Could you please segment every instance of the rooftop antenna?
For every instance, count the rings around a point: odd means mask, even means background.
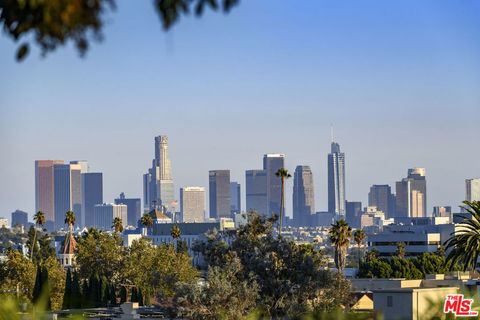
[[[332,122],[330,126],[331,128],[331,141],[333,144],[334,140],[334,130]]]

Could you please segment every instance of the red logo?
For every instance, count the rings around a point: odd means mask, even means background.
[[[466,299],[463,294],[450,294],[446,296],[444,304],[444,313],[452,313],[456,316],[467,317],[474,317],[478,315],[478,311],[472,311],[473,299]]]

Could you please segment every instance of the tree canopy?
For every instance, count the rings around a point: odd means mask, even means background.
[[[0,22],[5,33],[16,42],[20,42],[16,55],[18,61],[23,60],[27,55],[32,44],[39,47],[43,56],[72,41],[82,57],[88,50],[91,40],[99,41],[103,39],[103,29],[107,14],[112,13],[116,7],[116,0],[93,0],[89,1],[79,0],[64,1],[60,0],[2,0],[0,4]],[[228,12],[240,0],[153,0],[153,9],[157,12],[164,30],[168,30],[182,17],[193,11],[196,17],[202,16],[206,8],[216,11],[220,9],[224,12]]]

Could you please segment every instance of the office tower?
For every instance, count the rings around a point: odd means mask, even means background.
[[[276,214],[278,217],[280,213],[281,199],[281,178],[276,176],[276,172],[281,168],[284,168],[284,164],[285,154],[265,154],[263,158],[263,168],[267,175],[267,214],[269,215]]]
[[[337,217],[346,215],[345,214],[345,154],[340,151],[340,145],[337,143],[332,141],[331,146],[331,152],[328,156],[328,208],[329,212],[334,213]]]
[[[395,199],[395,195],[391,191],[391,187],[385,184],[383,185],[372,185],[369,192],[368,197],[368,206],[375,206],[379,210],[384,212],[387,218],[391,218],[395,217],[395,205],[396,207]]]
[[[361,217],[363,213],[362,210],[362,204],[363,203],[359,202],[346,201],[346,220],[349,225],[353,228],[360,228],[361,226]]]
[[[113,220],[117,217],[122,220],[122,224],[124,228],[127,226],[127,222],[128,218],[127,213],[128,209],[126,205],[122,204],[96,204],[94,207],[94,212],[95,222],[94,224],[97,229],[104,230],[111,230],[112,228]]]
[[[300,165],[296,167],[294,174],[293,199],[293,216],[294,224],[298,226],[309,226],[311,221],[311,215],[315,214],[314,192],[313,177],[312,172],[309,166],[300,166]]]
[[[213,170],[209,172],[209,196],[210,214],[210,218],[219,219],[223,217],[230,217],[230,170]]]
[[[81,186],[81,168],[79,164],[54,164],[54,194],[55,230],[58,230],[66,226],[64,222],[66,212],[69,211],[74,210],[74,203],[76,208],[81,208],[81,199],[77,198],[82,195],[80,190]]]
[[[155,206],[163,206],[169,211],[175,210],[174,191],[174,187],[171,169],[171,165],[168,153],[168,136],[158,136],[154,138],[155,144],[155,157],[152,162],[152,166],[144,176],[143,178],[144,190],[144,202],[145,208],[149,208],[151,209]]]
[[[480,201],[480,178],[474,178],[472,179],[467,179],[465,180],[466,186],[466,193],[465,200],[468,201]]]
[[[95,225],[94,206],[103,203],[103,177],[102,173],[96,173],[91,172],[87,173],[82,173],[82,219],[83,223],[82,227],[92,227]]]
[[[452,217],[452,210],[451,206],[434,206],[433,209],[433,216],[436,217]]]
[[[186,187],[180,189],[180,207],[182,219],[182,222],[204,222],[205,216],[205,188],[201,187]]]
[[[87,161],[81,160],[83,161],[71,161],[70,163],[71,179],[70,184],[71,182],[71,203],[72,201],[71,209],[76,215],[76,222],[77,226],[83,227],[84,221],[82,214],[82,182],[81,173],[88,173],[88,165]]]
[[[63,164],[63,160],[37,160],[35,163],[35,213],[39,211],[43,212],[45,214],[46,222],[46,228],[49,230],[53,230],[55,218],[54,177],[54,165],[59,164]]]
[[[246,211],[254,211],[261,215],[270,217],[272,214],[268,215],[267,187],[267,174],[265,170],[246,170]]]
[[[427,210],[426,203],[427,199],[426,192],[426,187],[425,168],[414,168],[408,170],[408,176],[400,181],[396,182],[396,217],[426,217]]]
[[[414,168],[408,169],[408,174],[407,178],[412,179],[412,191],[417,191],[414,199],[416,203],[417,209],[411,212],[413,216],[423,217],[427,217],[427,197],[426,176],[426,172],[425,168],[418,168]]]
[[[119,197],[120,198],[114,199],[114,203],[117,204],[123,204],[127,205],[127,224],[131,226],[138,226],[138,222],[141,218],[141,199],[139,198],[126,198],[124,193],[122,192]]]
[[[11,226],[14,227],[17,225],[22,225],[25,227],[29,226],[28,225],[28,213],[20,210],[15,210],[15,211],[11,213]]]
[[[230,185],[230,212],[233,213],[240,213],[241,211],[241,185],[237,182],[231,182]]]

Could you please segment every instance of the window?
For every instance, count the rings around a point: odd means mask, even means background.
[[[387,307],[393,307],[393,296],[387,296]]]

